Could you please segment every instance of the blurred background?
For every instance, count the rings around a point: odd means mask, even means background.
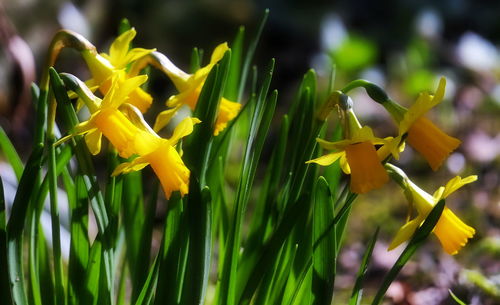
[[[440,76],[447,77],[446,99],[428,115],[437,121],[441,128],[464,142],[439,171],[433,173],[421,158],[408,149],[399,161],[411,178],[431,194],[455,175],[479,174],[479,180],[448,200],[449,204],[463,220],[477,230],[476,236],[461,253],[452,257],[444,253],[434,236],[404,269],[398,281],[390,287],[388,295],[393,304],[455,304],[449,296],[448,289],[470,304],[500,304],[500,119],[500,2],[455,0],[433,1],[384,1],[383,5],[376,1],[304,1],[200,0],[196,1],[122,0],[109,1],[93,0],[65,1],[3,0],[0,5],[0,124],[22,153],[30,148],[33,113],[29,84],[38,81],[48,46],[55,32],[62,27],[81,33],[96,45],[99,51],[106,52],[117,31],[121,19],[126,17],[139,33],[134,41],[135,46],[158,49],[180,67],[187,70],[192,47],[200,47],[209,55],[216,44],[233,39],[240,25],[246,26],[248,37],[254,34],[266,8],[271,10],[254,62],[262,68],[273,56],[277,63],[272,85],[280,92],[278,113],[285,113],[303,75],[310,67],[317,71],[320,88],[325,88],[333,63],[336,67],[335,89],[339,89],[355,78],[368,79],[387,89],[392,98],[406,106],[414,102],[419,92],[426,90],[435,91]],[[381,226],[381,239],[376,246],[366,294],[370,294],[370,287],[376,287],[381,277],[398,256],[398,249],[386,253],[387,245],[396,230],[404,223],[407,211],[406,201],[397,187],[393,184],[358,199],[355,205],[337,282],[336,292],[340,301],[350,290],[366,243],[376,226]],[[395,133],[395,127],[383,108],[369,100],[364,91],[356,90],[350,93],[362,123],[372,125],[380,136]],[[85,78],[88,74],[83,61],[76,52],[63,51],[57,67]],[[157,98],[162,101],[173,92],[173,87],[164,79],[158,76],[151,83]],[[3,163],[1,169],[3,179],[11,169]]]

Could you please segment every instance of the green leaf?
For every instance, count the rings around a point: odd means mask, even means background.
[[[266,9],[263,17],[259,25],[258,29],[254,38],[251,42],[248,49],[247,54],[246,52],[242,70],[238,96],[237,101],[241,101],[245,90],[246,84],[247,79],[252,60],[263,30],[269,14],[269,9]]]
[[[189,227],[189,253],[185,284],[183,288],[183,292],[181,304],[203,304],[207,288],[211,262],[212,236],[211,232],[212,220],[211,196],[209,188],[205,187],[201,190],[196,177],[191,176],[190,183],[190,191],[187,200],[186,217]]]
[[[154,289],[158,278],[159,262],[158,257],[157,257],[153,263],[148,274],[143,286],[142,290],[141,290],[135,303],[135,305],[137,305],[150,304],[153,297]]]
[[[232,101],[236,101],[241,103],[241,100],[238,100],[238,92],[240,81],[242,61],[243,45],[245,29],[242,25],[238,30],[237,34],[231,45],[231,59],[230,61],[226,87],[225,86],[224,96],[228,99]]]
[[[88,237],[88,210],[87,189],[86,191],[82,175],[77,174],[75,180],[75,187],[76,191],[74,200],[69,200],[71,210],[70,231],[71,236],[70,247],[70,252],[68,270],[68,275],[69,289],[68,293],[69,297],[69,304],[79,304],[81,300],[84,300],[85,292],[84,286],[85,282],[81,274],[85,274],[89,259],[90,243]]]
[[[38,235],[37,247],[39,268],[38,272],[39,272],[40,289],[41,297],[40,304],[55,304],[55,291],[53,279],[53,271],[51,267],[52,263],[50,259],[50,251],[48,247],[47,242],[43,234]],[[44,232],[41,229],[40,232]]]
[[[151,245],[153,238],[153,230],[155,219],[156,210],[158,198],[158,191],[159,185],[155,182],[152,189],[150,198],[147,201],[147,206],[143,224],[138,245],[137,254],[137,259],[135,266],[135,275],[133,279],[134,291],[138,285],[143,283],[147,280],[148,274],[148,265],[144,261],[139,259],[140,258],[150,257],[151,251]],[[142,195],[142,188],[140,187],[142,184],[141,182],[138,187],[136,185],[134,189],[141,189],[141,191],[134,194],[134,196]],[[134,186],[125,183],[125,189],[134,188]],[[127,175],[134,174],[140,176],[140,172],[135,172]],[[134,222],[132,222],[132,230]],[[137,294],[133,294],[134,297]]]
[[[285,212],[276,228],[271,235],[266,241],[261,251],[260,250],[254,264],[249,268],[251,272],[247,277],[238,279],[242,284],[240,290],[239,304],[247,304],[251,301],[252,296],[259,285],[265,273],[263,270],[269,270],[274,263],[278,256],[278,253],[289,236],[296,223],[305,215],[304,210],[308,209],[310,200],[310,196],[305,194],[300,197],[298,201],[290,205],[290,206]]]
[[[174,193],[168,203],[161,248],[159,262],[158,282],[157,284],[154,305],[164,305],[177,304],[181,296],[182,288],[182,280],[185,266],[184,265],[185,257],[187,256],[188,242],[187,225],[183,225],[182,221],[183,209],[183,202],[178,194]]]
[[[125,32],[131,29],[132,27],[128,19],[126,18],[122,18],[118,27],[118,34],[120,35]]]
[[[244,159],[237,191],[234,211],[233,222],[230,227],[226,250],[224,254],[224,264],[221,277],[220,287],[221,299],[224,304],[234,304],[237,300],[236,290],[237,280],[237,263],[239,259],[240,239],[240,233],[245,211],[258,162],[276,105],[277,93],[275,90],[269,99],[266,99],[270,84],[274,65],[274,59],[270,65],[265,79],[259,95],[257,99],[256,108],[252,115],[251,123],[248,137],[245,149]]]
[[[372,302],[372,305],[380,304],[387,290],[398,274],[399,272],[409,260],[420,246],[422,246],[424,242],[433,230],[442,214],[445,205],[445,201],[443,198],[435,205],[422,225],[417,230],[406,247],[390,270],[383,279],[382,284]]]
[[[33,150],[29,158],[20,181],[14,200],[11,211],[11,215],[7,225],[7,252],[9,276],[12,296],[15,304],[22,305],[27,304],[27,298],[24,286],[24,277],[22,257],[23,238],[23,234],[29,202],[40,173],[43,153],[43,145],[36,145]]]
[[[362,287],[363,283],[366,273],[372,254],[379,232],[378,226],[372,238],[368,244],[366,249],[360,266],[357,275],[355,284],[349,301],[349,305],[359,305],[361,301],[363,288]]]
[[[297,245],[291,242],[287,242],[279,252],[278,257],[269,271],[266,271],[266,275],[263,279],[262,283],[259,288],[252,304],[278,304],[280,299],[282,299],[285,286],[288,278],[293,266],[294,260],[297,250]]]
[[[150,256],[139,256],[141,249],[141,235],[145,218],[143,206],[142,175],[140,172],[132,172],[127,174],[122,175],[123,187],[121,212],[123,220],[123,225],[125,233],[126,253],[126,257],[129,267],[132,283],[132,300],[136,300],[138,294],[142,288],[147,275],[149,264],[149,260],[143,260]],[[158,185],[156,182],[152,192],[152,197],[157,198]],[[143,245],[149,249],[150,244]]]
[[[0,148],[3,152],[8,162],[11,166],[15,174],[18,181],[20,180],[24,167],[21,160],[14,147],[4,130],[0,127]]]
[[[3,182],[0,176],[0,270],[8,270],[7,249],[7,240],[6,223],[5,206]],[[10,290],[9,277],[7,272],[2,272],[0,275],[0,295],[6,298],[3,301],[7,304],[11,304],[12,302]]]
[[[333,289],[336,271],[336,233],[334,228],[317,246],[313,252],[313,273],[312,278],[313,300],[313,304],[323,304],[327,305],[331,304],[333,293]],[[324,178],[320,177],[317,182],[314,191],[313,222],[313,236],[314,240],[318,239],[323,233],[325,229],[334,217],[332,195],[328,184]]]
[[[113,245],[108,234],[104,234],[109,230],[109,220],[103,196],[98,183],[88,149],[80,136],[69,144],[74,145],[73,150],[75,154],[84,183],[88,192],[88,197],[90,201],[90,205],[95,215],[98,229],[102,239],[101,239],[104,261],[104,272],[107,286],[106,290],[109,297],[109,303],[112,303],[112,287],[114,287],[112,274],[113,258]],[[61,78],[53,68],[49,69],[51,83],[54,88],[54,94],[59,106],[59,112],[66,130],[72,130],[78,121],[75,111],[64,88],[64,84]],[[73,80],[74,76],[66,74],[61,74],[68,86],[75,86]]]
[[[187,165],[200,180],[200,185],[205,187],[206,183],[205,171],[209,168],[210,152],[213,139],[213,132],[218,110],[219,103],[224,89],[231,52],[227,51],[222,60],[216,65],[212,69],[207,77],[199,97],[193,116],[201,120],[201,123],[196,125],[192,134],[186,139],[185,148],[186,146],[184,159]]]
[[[203,55],[203,51],[198,49],[199,48],[193,48],[192,52],[191,53],[190,68],[190,72],[193,73],[194,73],[201,68],[201,63]]]
[[[85,292],[83,302],[82,300],[81,304],[95,305],[98,304],[99,298],[100,273],[103,253],[101,240],[103,236],[98,235],[91,248],[87,266],[86,267],[85,280],[85,284],[84,288]]]
[[[50,208],[52,232],[53,263],[55,284],[56,304],[61,305],[65,305],[65,293],[63,272],[61,248],[60,229],[60,224],[57,191],[56,155],[55,151],[53,134],[48,136],[49,163],[48,170],[49,184],[50,204]]]
[[[280,134],[278,138],[278,142],[271,157],[264,179],[259,199],[255,204],[247,241],[239,265],[239,269],[238,273],[241,278],[246,278],[250,273],[266,239],[278,223],[278,213],[275,205],[278,200],[283,177],[283,173],[282,169],[285,161],[287,137],[289,126],[288,116],[285,115],[282,122]],[[243,284],[243,280],[239,283]]]

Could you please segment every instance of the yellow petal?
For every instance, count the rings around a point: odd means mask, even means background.
[[[315,163],[323,166],[327,166],[330,165],[336,161],[344,155],[346,153],[343,151],[339,152],[337,152],[328,154],[317,158],[312,160],[307,161],[306,163]]]
[[[227,42],[226,42],[219,44],[214,50],[211,57],[210,64],[215,64],[221,60],[226,52],[227,50],[228,52],[229,48]]]
[[[241,104],[234,102],[228,100],[222,97],[219,106],[219,110],[214,130],[214,136],[217,136],[226,127],[228,122],[234,119],[238,114],[241,108]]]
[[[91,154],[96,155],[100,152],[101,148],[101,143],[102,133],[97,129],[96,129],[89,131],[85,136],[85,141],[88,148]]]
[[[110,47],[109,52],[109,59],[113,66],[119,68],[123,68],[126,64],[124,60],[126,56],[129,51],[131,41],[133,40],[136,34],[134,27],[123,33],[114,40]]]
[[[106,58],[101,55],[92,53],[88,51],[82,51],[82,55],[90,71],[95,82],[95,84],[99,84],[103,82],[112,76],[116,69]]]
[[[472,175],[465,178],[461,178],[460,176],[457,176],[452,179],[448,182],[444,188],[444,190],[441,198],[447,198],[450,194],[454,192],[460,188],[465,185],[473,182],[477,180],[477,176],[476,175]]]
[[[175,127],[172,137],[169,139],[170,145],[174,146],[182,138],[192,133],[194,125],[199,123],[201,122],[199,119],[195,118],[188,117],[184,119]]]
[[[389,251],[397,247],[402,243],[410,239],[413,235],[416,230],[420,225],[423,222],[424,218],[419,216],[420,217],[415,218],[415,219],[408,222],[400,228],[391,242],[388,248]]]
[[[112,86],[109,91],[105,96],[102,102],[102,107],[106,107],[117,108],[123,103],[127,101],[128,97],[134,90],[138,89],[140,85],[147,81],[147,75],[141,75],[134,77],[125,79],[124,73],[116,74],[113,78],[112,82]]]
[[[222,43],[216,47],[212,53],[210,63],[203,67],[197,70],[192,77],[194,82],[194,80],[199,81],[204,81],[215,64],[220,61],[223,57],[226,51],[229,50],[227,43]]]
[[[176,107],[182,105],[188,105],[192,111],[193,110],[194,110],[196,106],[200,92],[201,91],[197,88],[191,88],[189,89],[184,91],[176,95],[171,96],[167,101],[166,104],[169,107]]]
[[[119,68],[124,68],[129,64],[140,58],[145,56],[151,53],[152,52],[156,51],[156,49],[155,49],[133,48],[128,51],[120,66],[115,66]]]
[[[377,153],[373,145],[369,141],[356,144],[350,145],[345,148],[346,157],[350,167],[351,173],[351,179],[350,188],[352,192],[359,194],[365,193],[383,186],[389,180],[389,176],[378,158]]]
[[[345,174],[349,175],[351,174],[351,170],[349,165],[347,161],[346,154],[344,153],[340,158],[340,166],[342,170]]]
[[[399,155],[404,149],[404,142],[401,142],[401,136],[395,137],[397,138],[388,137],[384,139],[384,143],[377,151],[378,156],[379,160],[383,161],[384,160],[391,155],[397,160],[399,160]]]
[[[134,171],[138,171],[142,169],[149,164],[145,159],[141,157],[136,158],[130,162],[125,162],[118,165],[114,170],[112,174],[112,176],[116,176],[120,174],[125,174]]]
[[[405,114],[399,126],[399,135],[402,135],[408,131],[415,122],[417,120],[427,113],[430,109],[434,107],[441,102],[444,96],[445,88],[446,84],[446,80],[443,76],[440,80],[436,94],[433,96],[425,92],[420,94],[417,100],[408,110]]]
[[[155,132],[157,132],[164,128],[166,126],[181,107],[183,105],[177,105],[179,106],[160,112],[157,116],[153,128]]]
[[[349,139],[342,140],[333,142],[328,141],[318,138],[316,140],[320,146],[324,149],[333,150],[342,150],[347,146],[355,143],[355,142]]]

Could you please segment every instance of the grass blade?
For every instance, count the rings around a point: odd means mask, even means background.
[[[25,222],[31,195],[39,176],[43,153],[43,145],[37,145],[34,148],[23,172],[15,197],[12,207],[10,218],[7,225],[7,251],[9,276],[13,300],[15,304],[22,305],[27,304],[27,299],[24,284],[24,277],[22,257],[23,236],[24,226]]]
[[[4,130],[0,126],[0,148],[3,152],[8,162],[13,169],[17,179],[19,181],[21,177],[24,167],[21,160],[14,147]]]
[[[83,179],[83,177],[78,173],[75,180],[75,200],[71,200],[68,202],[72,203],[71,210],[70,232],[71,234],[69,263],[68,268],[68,275],[69,289],[68,294],[69,300],[69,304],[79,304],[81,300],[84,300],[85,292],[83,288],[85,283],[82,277],[85,273],[89,258],[90,244],[88,237],[88,201],[86,197],[87,193]]]
[[[237,101],[241,101],[245,90],[247,77],[250,69],[251,63],[261,35],[269,14],[269,9],[266,9],[259,25],[258,29],[254,38],[251,42],[248,50],[246,54],[242,70],[240,83],[238,96]]]
[[[3,182],[0,176],[0,270],[8,270],[8,263],[6,255],[7,253],[7,242],[6,221],[5,206]],[[7,304],[11,304],[12,302],[10,290],[9,277],[7,272],[2,272],[0,275],[0,294],[6,299],[2,300]]]
[[[273,92],[270,98],[266,99],[274,67],[274,60],[272,60],[256,104],[256,108],[252,116],[249,134],[245,150],[244,159],[237,191],[234,211],[233,222],[230,227],[229,235],[227,241],[226,251],[224,255],[224,264],[220,284],[221,300],[223,304],[234,304],[237,300],[236,290],[237,280],[237,264],[239,260],[240,238],[240,232],[246,205],[247,204],[257,165],[272,118],[276,104],[277,96],[277,91]]]
[[[313,251],[313,271],[312,280],[313,304],[323,304],[327,305],[331,304],[336,270],[336,234],[335,228],[329,232],[328,236],[323,239]],[[324,178],[320,177],[317,182],[314,191],[313,222],[313,237],[315,241],[322,233],[328,225],[334,219],[333,202],[332,195],[328,184]]]
[[[74,146],[73,148],[85,186],[88,191],[88,197],[90,201],[90,205],[94,213],[99,231],[101,236],[102,247],[104,259],[104,271],[107,285],[106,289],[109,297],[109,303],[112,303],[113,296],[112,294],[114,285],[113,284],[112,268],[113,264],[113,245],[108,234],[103,234],[109,230],[109,221],[108,214],[102,193],[98,184],[91,158],[88,149],[80,137],[75,142],[71,142]],[[65,90],[64,84],[57,72],[52,68],[49,69],[51,83],[54,88],[54,94],[58,104],[66,130],[72,130],[78,122],[76,114]]]
[[[379,232],[378,226],[365,251],[360,267],[358,271],[354,287],[349,301],[349,305],[359,305],[362,297],[362,291],[363,291],[362,287],[363,283],[366,273],[372,254]]]
[[[50,207],[52,231],[53,261],[55,280],[56,304],[61,305],[65,304],[65,293],[62,266],[61,248],[60,229],[60,224],[57,191],[56,157],[55,148],[53,144],[54,140],[52,135],[49,135],[48,144],[49,148],[49,167],[48,171],[49,181]]]
[[[205,297],[210,269],[212,237],[211,230],[212,211],[211,204],[211,195],[208,187],[204,187],[201,191],[196,178],[192,177],[190,185],[190,192],[187,201],[187,206],[186,217],[190,228],[189,243],[189,253],[185,284],[181,304],[203,304]]]
[[[417,230],[406,247],[401,254],[391,269],[384,278],[382,284],[372,302],[372,305],[380,304],[387,290],[398,274],[403,267],[427,238],[433,230],[439,219],[443,211],[445,205],[445,201],[443,198],[435,205],[422,225]]]
[[[186,230],[182,225],[183,207],[183,202],[178,194],[174,194],[168,202],[168,208],[164,228],[163,236],[159,261],[159,266],[158,281],[155,296],[155,305],[163,305],[178,304],[178,298],[180,298],[182,289],[181,280],[181,274],[184,267],[182,263],[184,257],[183,252],[187,252],[188,247]]]
[[[147,281],[149,272],[148,270],[149,264],[146,264],[143,260],[139,260],[139,258],[149,258],[151,253],[151,248],[153,229],[158,198],[158,189],[159,185],[155,182],[150,193],[151,197],[147,201],[147,208],[143,223],[142,230],[140,230],[139,242],[137,245],[137,258],[133,280],[133,288],[135,293],[133,293],[133,301],[137,295],[139,287],[143,285]],[[137,192],[133,192],[133,195],[142,197],[142,182],[137,188]],[[133,187],[129,182],[126,182],[124,190],[128,190]],[[141,177],[140,172],[126,174],[128,175],[133,174]]]
[[[228,75],[227,82],[224,93],[224,96],[229,100],[241,102],[241,100],[238,100],[238,86],[240,82],[242,59],[243,48],[243,44],[245,29],[242,25],[238,30],[236,36],[231,45],[231,58]]]

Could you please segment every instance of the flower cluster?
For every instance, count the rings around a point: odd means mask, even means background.
[[[398,125],[398,133],[395,137],[379,138],[375,137],[371,128],[361,125],[356,117],[352,108],[352,100],[342,92],[335,92],[332,96],[336,97],[336,104],[340,110],[343,120],[344,139],[336,142],[331,142],[321,139],[316,140],[322,148],[333,152],[307,162],[327,166],[338,160],[344,173],[350,175],[350,189],[353,193],[362,194],[381,187],[388,182],[390,177],[400,185],[411,206],[415,207],[418,215],[412,220],[407,222],[398,232],[390,245],[389,250],[395,248],[403,242],[410,239],[415,231],[424,221],[434,206],[440,201],[462,186],[476,180],[477,176],[470,176],[466,178],[456,177],[449,181],[444,187],[440,187],[432,196],[421,189],[406,176],[403,171],[392,164],[388,163],[393,156],[397,160],[407,143],[424,157],[433,171],[437,171],[444,161],[460,144],[459,140],[446,134],[432,122],[424,116],[429,110],[439,104],[444,96],[446,80],[441,78],[435,95],[431,95],[425,92],[420,94],[416,102],[408,110],[388,98],[386,94],[379,87],[367,82],[360,83],[374,100],[384,106]],[[473,237],[475,230],[457,217],[449,208],[445,208],[435,227],[434,232],[440,241],[445,251],[450,254],[455,254],[467,243],[468,239]]]
[[[191,134],[199,119],[190,117],[183,119],[175,128],[171,137],[166,139],[159,136],[156,132],[165,126],[184,104],[194,111],[204,83],[210,71],[222,58],[229,49],[226,43],[219,45],[215,50],[208,65],[199,69],[193,74],[186,73],[177,67],[164,55],[153,49],[131,48],[132,41],[136,35],[135,29],[131,28],[117,37],[111,45],[108,53],[97,53],[94,46],[80,35],[67,31],[55,37],[61,41],[52,42],[53,52],[57,53],[66,42],[80,41],[76,44],[66,43],[68,47],[81,46],[76,48],[85,60],[92,77],[84,82],[69,74],[61,74],[66,84],[71,88],[70,96],[78,99],[77,106],[79,110],[84,104],[90,113],[90,117],[76,126],[69,134],[58,141],[59,144],[76,135],[83,135],[90,152],[94,155],[100,153],[102,135],[108,140],[121,157],[131,160],[118,165],[112,175],[140,170],[149,164],[160,181],[167,200],[175,190],[184,195],[188,193],[190,171],[184,163],[176,145],[182,138]],[[150,108],[153,100],[152,96],[140,87],[147,81],[147,75],[140,75],[141,70],[147,65],[151,65],[163,72],[170,78],[179,92],[169,98],[166,104],[168,108],[157,116],[154,129],[147,124],[142,115]],[[223,98],[219,102],[219,111],[213,135],[218,135],[238,113],[241,105]],[[98,91],[102,98],[95,95],[94,91]],[[51,57],[53,62],[57,54]]]

